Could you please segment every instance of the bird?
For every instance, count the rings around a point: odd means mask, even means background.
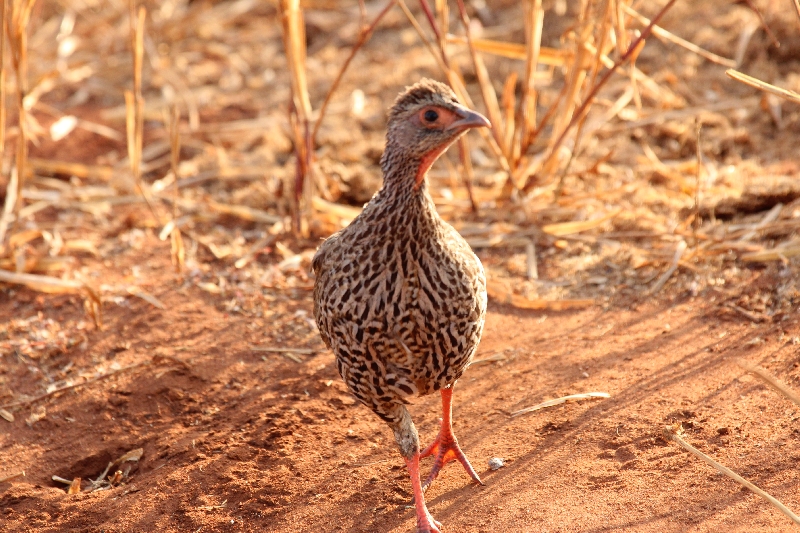
[[[440,82],[424,78],[400,93],[388,113],[385,149],[380,161],[383,185],[348,226],[323,241],[312,259],[314,315],[322,340],[335,354],[338,371],[353,396],[389,425],[411,478],[418,533],[440,533],[441,524],[433,519],[425,503],[424,492],[448,461],[458,460],[475,483],[483,484],[458,444],[452,428],[452,388],[468,366],[479,345],[487,309],[486,277],[482,264],[463,237],[439,216],[428,189],[426,173],[443,152],[470,128],[492,127],[487,117],[462,105],[450,87]],[[427,447],[420,450],[419,435],[407,407],[410,398],[437,392],[442,396],[442,419],[438,437]],[[423,484],[420,478],[420,458],[434,456],[432,471]]]

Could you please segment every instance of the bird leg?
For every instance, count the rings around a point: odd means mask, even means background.
[[[441,533],[441,524],[434,520],[428,510],[424,499],[424,495],[419,472],[419,462],[420,458],[418,434],[408,411],[403,405],[397,404],[383,406],[382,413],[388,418],[401,454],[405,460],[411,480],[413,492],[413,499],[416,511],[417,521],[417,533]]]
[[[422,486],[422,491],[426,490],[435,479],[443,466],[453,460],[458,460],[474,481],[483,486],[483,483],[460,448],[452,429],[452,386],[441,390],[443,416],[439,433],[436,439],[419,454],[423,458],[434,454],[435,459],[430,474]]]
[[[420,453],[416,453],[410,458],[405,458],[406,463],[411,479],[413,490],[413,499],[416,511],[417,519],[417,533],[441,533],[441,524],[434,520],[427,508],[425,503],[423,490],[420,479],[419,468]]]

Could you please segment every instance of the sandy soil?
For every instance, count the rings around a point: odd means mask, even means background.
[[[308,289],[249,295],[212,296],[194,287],[175,288],[166,246],[152,237],[148,253],[129,252],[117,258],[118,264],[145,269],[153,282],[147,290],[166,305],[162,311],[139,299],[107,309],[101,332],[88,326],[79,299],[17,292],[0,317],[7,328],[27,319],[29,327],[45,329],[49,319],[78,335],[76,346],[53,351],[46,368],[20,354],[3,376],[19,393],[36,387],[41,373],[56,377],[66,363],[110,369],[142,365],[16,411],[16,422],[0,424],[4,472],[25,470],[27,477],[0,485],[0,510],[6,531],[381,531],[404,532],[414,529],[407,475],[387,427],[350,397],[336,373],[332,354],[320,348],[308,319],[312,307]],[[541,313],[492,304],[478,359],[501,355],[503,359],[473,366],[458,383],[455,398],[455,430],[486,486],[473,486],[459,466],[449,465],[428,493],[431,512],[452,531],[787,531],[791,523],[770,505],[661,438],[664,424],[682,422],[688,440],[795,508],[799,507],[797,407],[742,372],[737,360],[759,363],[794,386],[800,381],[797,315],[761,326],[720,310],[711,294],[672,294],[654,301],[633,301],[575,312]],[[50,477],[97,479],[109,462],[138,447],[145,451],[138,463],[125,462],[126,482],[108,490],[72,495]],[[608,391],[610,398],[567,404],[512,418],[508,413],[553,397],[588,391]],[[424,441],[437,431],[438,397],[425,397],[412,409]],[[252,345],[318,348],[314,355],[294,355],[300,363],[276,353],[254,351]],[[265,317],[226,311],[231,297],[244,309],[259,300]],[[487,466],[492,457],[502,458],[507,466],[493,473]]]
[[[470,216],[461,187],[443,165],[434,169],[439,185],[451,181],[449,198],[436,186],[440,211],[457,224],[521,224],[533,234],[539,255],[539,282],[525,279],[525,255],[519,246],[479,249],[490,277],[525,297],[593,299],[594,305],[570,312],[523,310],[491,297],[486,329],[477,360],[455,387],[454,432],[486,486],[474,486],[459,465],[448,465],[428,493],[430,511],[451,532],[785,532],[793,523],[770,505],[662,437],[665,424],[681,424],[685,439],[800,512],[800,408],[743,370],[739,361],[759,365],[795,390],[800,390],[800,259],[745,263],[740,254],[796,239],[800,209],[796,154],[800,117],[795,106],[778,107],[725,77],[723,69],[673,46],[652,41],[637,62],[672,99],[644,91],[645,113],[731,104],[658,121],[612,123],[587,140],[558,202],[545,196],[528,217],[498,204]],[[275,8],[268,2],[217,23],[206,9],[247,8],[246,2],[190,2],[185,26],[164,19],[152,39],[172,39],[170,54],[186,53],[189,74],[196,67],[211,97],[201,108],[203,129],[186,138],[182,157],[199,163],[187,175],[220,173],[219,160],[243,170],[232,178],[208,179],[182,190],[193,222],[189,268],[181,276],[172,269],[169,243],[158,239],[161,226],[142,203],[91,211],[44,209],[34,221],[70,239],[91,240],[96,251],[76,249],[73,270],[109,288],[98,328],[77,295],[47,295],[7,284],[0,291],[0,479],[24,471],[26,475],[0,483],[0,530],[11,532],[412,532],[415,525],[408,476],[387,426],[349,396],[313,324],[308,260],[319,240],[270,242],[244,269],[233,268],[235,258],[264,235],[268,225],[202,211],[209,198],[277,213],[279,183],[293,175],[285,109],[289,91]],[[337,199],[358,205],[377,185],[385,108],[400,88],[422,75],[437,75],[436,66],[397,9],[356,59],[320,133],[319,166],[339,187]],[[663,23],[711,51],[732,56],[749,13],[745,5],[721,1],[678,5]],[[796,23],[789,5],[764,11],[783,45],[779,52],[759,30],[743,58],[746,71],[798,91]],[[352,19],[322,10],[308,19],[312,98],[317,106],[352,44]],[[699,248],[686,222],[693,204],[694,114],[703,114],[703,154],[718,171],[700,200],[705,235],[739,247],[704,249],[686,260],[654,297],[648,291],[667,268],[680,238]],[[59,144],[43,137],[31,155],[112,167],[124,157],[125,145],[79,130]],[[117,64],[84,103],[70,104],[75,87],[65,86],[42,100],[60,111],[125,130],[121,117],[100,112],[121,104],[121,90],[104,94],[124,69]],[[544,223],[583,220],[617,210],[624,206],[618,219],[573,238],[555,239],[537,230]],[[418,399],[411,409],[424,442],[438,431],[439,398]],[[611,397],[568,403],[512,418],[511,413],[549,399],[594,390]],[[510,39],[521,40],[516,1],[497,1],[495,26],[517,27]],[[547,18],[545,45],[556,46],[570,19]],[[611,83],[598,112],[608,109],[630,81],[622,75]],[[495,169],[477,160],[478,190],[488,197]],[[780,202],[784,205],[780,220],[738,242]],[[145,179],[151,182],[167,173],[166,150],[157,153]],[[355,87],[366,93],[366,112],[357,120],[348,114]],[[165,139],[160,124],[148,118],[145,139]],[[109,465],[113,483],[88,491]],[[489,68],[503,80],[509,64],[491,60]],[[84,492],[72,494],[54,476],[79,483]],[[240,54],[234,69],[224,61],[227,45]],[[109,24],[105,31],[128,31],[124,16]],[[55,117],[35,111],[45,130]],[[72,185],[109,184],[91,176]],[[661,167],[641,154],[651,145]],[[502,458],[506,466],[491,472],[491,458]],[[160,88],[151,87],[148,99],[160,98]],[[316,236],[336,226],[325,220]],[[94,20],[81,15],[78,30]]]

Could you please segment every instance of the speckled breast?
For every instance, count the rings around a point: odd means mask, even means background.
[[[440,220],[431,238],[420,239],[413,222],[408,225],[409,233],[380,232],[378,227],[350,233],[345,230],[336,240],[336,254],[328,253],[315,285],[315,315],[323,338],[336,355],[340,373],[352,391],[365,403],[393,402],[405,396],[428,393],[451,384],[462,375],[477,348],[482,332],[486,309],[485,275],[479,260],[455,231]]]

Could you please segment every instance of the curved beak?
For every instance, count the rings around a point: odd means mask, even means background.
[[[490,122],[486,117],[479,113],[462,106],[460,106],[454,110],[460,118],[449,125],[446,129],[447,131],[456,129],[461,130],[478,127],[486,127],[491,128],[492,126]]]

